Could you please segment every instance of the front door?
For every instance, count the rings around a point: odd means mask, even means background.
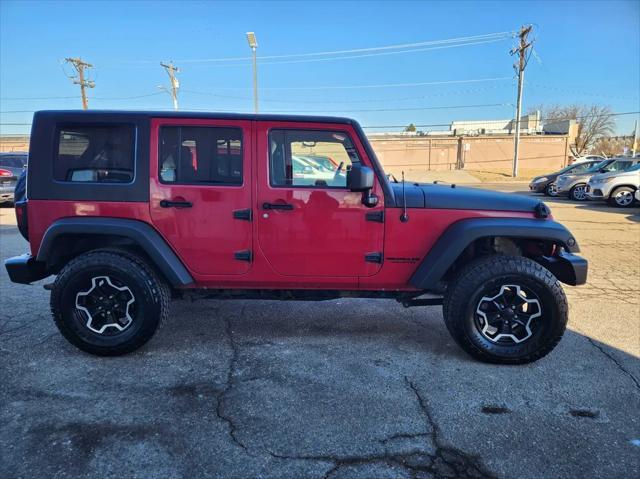
[[[252,237],[251,206],[252,177],[251,172],[251,121],[171,119],[153,119],[151,126],[151,186],[150,205],[152,222],[191,271],[205,275],[243,274],[251,268]]]
[[[362,193],[352,192],[346,188],[346,173],[356,161],[370,166],[367,156],[354,131],[347,125],[313,124],[301,129],[299,124],[280,122],[261,122],[256,125],[258,177],[258,189],[256,205],[257,229],[259,247],[273,269],[282,275],[295,276],[353,277],[374,275],[380,268],[382,260],[384,227],[380,214],[383,210],[383,196],[377,181],[374,191],[379,197],[379,204],[374,208],[367,208],[362,203]]]

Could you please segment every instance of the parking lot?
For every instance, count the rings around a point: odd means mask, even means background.
[[[0,477],[291,478],[515,477],[639,477],[640,469],[640,208],[620,209],[559,199],[546,201],[555,217],[573,232],[590,264],[588,284],[578,288],[565,287],[571,306],[569,326],[562,343],[547,357],[529,366],[494,366],[473,361],[454,344],[445,328],[439,307],[409,308],[388,300],[339,300],[324,302],[228,301],[173,302],[171,317],[148,345],[134,354],[116,358],[94,358],[75,349],[59,335],[48,312],[48,293],[41,285],[23,286],[10,283],[3,266],[0,272]],[[25,252],[27,245],[17,231],[11,208],[0,209],[0,259]],[[521,191],[525,185],[504,183],[494,186],[507,191]]]

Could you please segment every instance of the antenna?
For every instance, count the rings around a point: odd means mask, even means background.
[[[408,216],[406,203],[405,182],[404,171],[402,171],[402,190],[403,208],[403,212],[400,217],[400,221],[404,223],[408,222],[409,218]]]

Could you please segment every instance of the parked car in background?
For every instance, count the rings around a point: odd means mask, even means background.
[[[637,164],[626,171],[597,174],[591,177],[586,188],[586,195],[589,200],[607,200],[611,205],[619,207],[629,207],[633,205],[634,201],[634,196],[640,188],[640,163]]]
[[[597,160],[587,160],[569,165],[559,171],[542,176],[539,176],[532,179],[529,185],[530,191],[537,193],[543,193],[548,196],[552,197],[557,196],[556,185],[556,180],[558,176],[565,174],[576,174],[583,173],[593,166],[603,161],[599,159]]]
[[[563,196],[567,196],[571,199],[577,201],[587,201],[586,191],[587,183],[592,176],[601,173],[625,171],[629,169],[639,162],[639,159],[627,158],[619,157],[605,160],[593,166],[582,173],[578,174],[564,174],[559,176],[556,180],[556,186],[558,195]]]
[[[27,163],[28,154],[24,152],[12,152],[8,153],[0,153],[0,203],[13,203],[14,199],[14,192],[17,180],[20,176],[26,167]]]
[[[572,164],[578,163],[582,163],[588,161],[593,161],[600,162],[608,159],[608,157],[600,155],[584,155],[586,156],[576,157],[574,160]]]

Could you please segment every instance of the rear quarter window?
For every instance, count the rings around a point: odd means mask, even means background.
[[[133,181],[134,175],[134,127],[130,125],[66,125],[58,128],[57,141],[57,150],[54,159],[54,177],[56,181],[79,183],[129,183]]]

